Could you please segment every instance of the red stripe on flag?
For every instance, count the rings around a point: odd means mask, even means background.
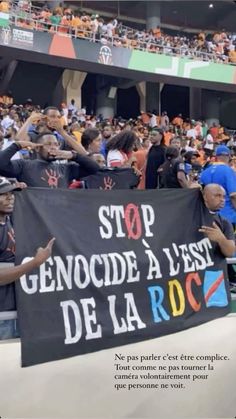
[[[213,284],[208,291],[205,297],[205,301],[208,302],[209,299],[219,286],[221,282],[222,282],[224,278],[224,274],[222,272],[222,274]]]

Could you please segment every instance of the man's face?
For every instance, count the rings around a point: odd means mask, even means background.
[[[91,153],[99,153],[101,148],[101,137],[100,135],[92,141],[89,146],[89,150],[87,150]]]
[[[194,154],[191,158],[191,164],[196,164],[197,162],[197,156],[195,155]]]
[[[148,138],[144,140],[142,145],[144,149],[149,149],[150,145],[151,145],[150,142],[149,138]]]
[[[6,192],[8,193],[0,194],[0,213],[6,214],[10,214],[13,212],[14,206],[14,200],[15,202],[14,194],[11,192]]]
[[[108,139],[109,138],[110,138],[112,134],[112,130],[110,126],[105,126],[103,132],[103,137]]]
[[[41,138],[41,143],[39,143],[43,145],[39,148],[38,152],[41,158],[45,159],[43,160],[51,161],[56,160],[56,156],[60,147],[56,137],[53,135],[45,135],[45,136]]]
[[[13,119],[14,119],[14,117],[16,113],[16,111],[15,110],[11,110],[9,114],[10,118]]]
[[[57,110],[51,109],[47,111],[47,124],[48,128],[52,129],[53,124],[58,121],[60,120],[61,116],[59,110]]]
[[[176,148],[180,150],[181,146],[181,140],[176,138],[175,140],[174,138],[171,142],[171,146]]]
[[[161,141],[162,137],[162,135],[158,132],[151,132],[150,135],[150,140],[153,145],[159,145]]]
[[[204,193],[204,198],[205,204],[209,210],[213,211],[217,211],[223,208],[225,204],[225,192],[223,188],[219,187],[220,188],[216,188],[213,190],[209,190]]]
[[[105,159],[103,155],[99,153],[97,153],[91,156],[91,158],[97,162],[101,168],[105,167],[106,164]]]

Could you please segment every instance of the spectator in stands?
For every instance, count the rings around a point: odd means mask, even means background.
[[[106,124],[103,128],[102,133],[102,139],[100,151],[106,159],[106,155],[107,153],[106,148],[108,141],[112,138],[113,134],[113,130],[111,125],[110,124]]]
[[[103,155],[104,154],[98,153],[94,152],[96,153],[91,153],[90,156],[99,166],[101,169],[106,167],[106,161]]]
[[[72,123],[71,124],[69,128],[70,132],[73,136],[74,137],[75,137],[78,143],[81,143],[81,139],[82,135],[81,128],[78,122],[77,121]]]
[[[225,201],[225,191],[223,187],[218,184],[210,183],[203,189],[203,196],[205,204],[209,211],[213,216],[214,221],[212,226],[203,226],[198,230],[205,234],[209,239],[212,243],[214,253],[220,256],[220,252],[224,257],[232,257],[236,251],[234,234],[232,226],[225,218],[218,214],[224,207]]]
[[[165,159],[165,154],[166,148],[164,144],[164,135],[163,130],[157,128],[151,131],[150,136],[150,141],[152,145],[150,149],[147,157],[146,176],[146,183],[145,185],[146,189],[156,189],[158,181],[157,175],[157,171],[160,166],[164,163]]]
[[[1,150],[5,150],[7,148],[15,142],[16,135],[17,133],[16,129],[12,126],[7,129],[4,136],[4,141]],[[19,152],[17,152],[12,158],[12,160],[19,159],[23,158],[22,154]]]
[[[75,99],[71,99],[71,101],[68,107],[68,110],[72,112],[72,115],[75,115],[78,109],[77,108],[75,104]]]
[[[95,128],[87,128],[83,133],[81,139],[81,143],[82,145],[89,154],[92,153],[99,153],[101,148],[101,136],[100,131]]]
[[[0,340],[5,339],[9,339],[14,337],[18,337],[18,332],[16,322],[16,320],[13,320],[12,311],[16,310],[14,285],[12,282],[24,274],[37,267],[44,262],[50,257],[54,240],[53,238],[44,249],[39,248],[35,256],[31,261],[19,266],[3,268],[0,269],[0,313],[10,320],[0,320]],[[14,206],[14,191],[19,189],[17,185],[2,177],[0,180],[0,256],[0,262],[14,263],[15,257],[15,242],[13,226],[10,219]]]
[[[3,116],[4,114],[4,116],[1,122],[1,125],[4,131],[5,131],[11,126],[14,124],[14,118],[15,112],[16,111],[12,110],[8,113],[8,111],[4,111]]]
[[[236,46],[233,46],[233,50],[232,48],[229,52],[229,59],[231,63],[236,64]]]
[[[166,111],[162,112],[160,123],[160,128],[165,129],[163,130],[168,130],[169,128],[169,118]]]
[[[173,137],[170,141],[170,146],[179,149],[177,150],[181,150],[182,142],[181,138],[179,137]]]
[[[110,139],[107,145],[108,154],[107,155],[107,167],[132,167],[135,161],[133,154],[134,147],[137,140],[137,137],[135,133],[129,130],[123,130],[122,132]]]
[[[50,132],[45,132],[36,137],[36,143],[18,141],[5,150],[0,152],[0,173],[9,177],[14,177],[30,186],[34,187],[67,188],[73,179],[78,179],[94,173],[99,169],[99,166],[92,160],[84,155],[79,154],[73,150],[71,151],[60,150],[59,143],[55,135]],[[33,160],[19,160],[11,161],[11,157],[15,154],[15,152],[26,148],[31,148],[37,151],[38,158]],[[67,163],[59,163],[55,160],[67,160]]]
[[[205,186],[209,184],[214,183],[222,186],[225,191],[225,203],[224,207],[220,210],[220,214],[224,217],[234,225],[236,225],[236,175],[233,169],[229,166],[230,156],[230,152],[229,148],[224,145],[221,145],[216,148],[216,162],[210,165],[202,172],[200,180],[203,185]]]
[[[177,127],[182,128],[183,124],[183,120],[181,112],[179,115],[178,113],[178,116],[173,119],[172,124]]]
[[[57,10],[53,10],[53,12],[51,16],[49,17],[49,21],[50,21],[52,26],[51,26],[50,30],[55,30],[58,26],[59,24],[60,26],[61,20],[62,18],[60,14],[59,15]]]
[[[180,158],[179,149],[175,147],[171,146],[166,149],[166,159],[165,163],[160,166],[158,170],[158,175],[160,176],[160,180],[159,184],[161,188],[188,188],[189,184],[186,175],[185,169],[185,165],[182,159]]]
[[[10,217],[13,211],[14,205],[14,198],[13,191],[20,189],[15,184],[11,184],[6,178],[0,178],[0,262],[10,263],[14,263],[15,257],[15,244],[14,231]],[[14,286],[13,283],[5,286],[0,286],[0,312],[8,312],[16,309]],[[0,339],[7,339],[18,336],[18,332],[16,326],[16,321],[11,319],[11,315],[8,314],[9,320],[0,320]]]
[[[46,108],[43,114],[41,113],[32,112],[30,116],[19,131],[18,131],[16,139],[19,140],[28,141],[31,136],[32,142],[37,135],[36,126],[40,123],[41,132],[47,132],[51,131],[52,134],[55,135],[60,145],[60,149],[66,149],[71,148],[81,154],[85,155],[87,154],[83,147],[78,142],[75,138],[71,137],[66,131],[61,124],[61,115],[58,108],[52,106]]]
[[[210,131],[211,136],[212,135],[214,142],[217,140],[218,136],[218,130],[219,132],[218,124],[214,122],[212,126],[209,131]]]
[[[204,150],[208,156],[211,156],[213,154],[214,148],[214,139],[211,133],[211,129],[207,130],[207,134],[203,144]]]
[[[136,160],[136,167],[139,171],[141,176],[140,177],[140,181],[138,187],[138,189],[145,189],[146,177],[146,173],[147,155],[149,150],[149,146],[150,142],[149,138],[146,138],[144,141],[137,146],[137,151],[134,152],[134,156]]]

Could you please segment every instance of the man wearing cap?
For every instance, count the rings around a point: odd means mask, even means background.
[[[0,263],[14,263],[15,257],[15,243],[14,232],[10,217],[13,211],[14,205],[14,196],[13,191],[20,189],[15,184],[11,184],[10,181],[3,177],[0,177]],[[14,289],[14,284],[9,284],[0,287],[0,340],[17,336],[16,321],[13,320],[12,311],[16,310],[15,294]],[[1,320],[3,318],[7,318],[10,320]]]
[[[223,187],[226,193],[225,198],[225,203],[224,207],[220,210],[219,214],[224,217],[233,224],[236,224],[236,175],[233,169],[229,166],[230,156],[230,150],[226,145],[221,145],[216,148],[216,161],[207,167],[202,173],[200,178],[200,182],[205,186],[211,183],[217,184]]]
[[[35,257],[30,261],[19,266],[4,267],[4,263],[14,263],[15,259],[15,243],[14,232],[10,217],[13,211],[14,205],[14,196],[13,192],[21,189],[17,183],[12,184],[9,180],[3,177],[0,177],[0,340],[18,337],[18,332],[15,317],[16,306],[14,285],[13,282],[19,277],[45,262],[51,254],[53,243],[55,239],[51,239],[45,248],[39,248],[36,253]]]

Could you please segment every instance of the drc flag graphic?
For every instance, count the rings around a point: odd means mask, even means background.
[[[207,308],[208,307],[223,307],[227,306],[228,302],[227,293],[225,288],[224,275],[223,271],[221,270],[219,271],[206,271],[205,273],[203,291],[204,289],[204,295]]]

